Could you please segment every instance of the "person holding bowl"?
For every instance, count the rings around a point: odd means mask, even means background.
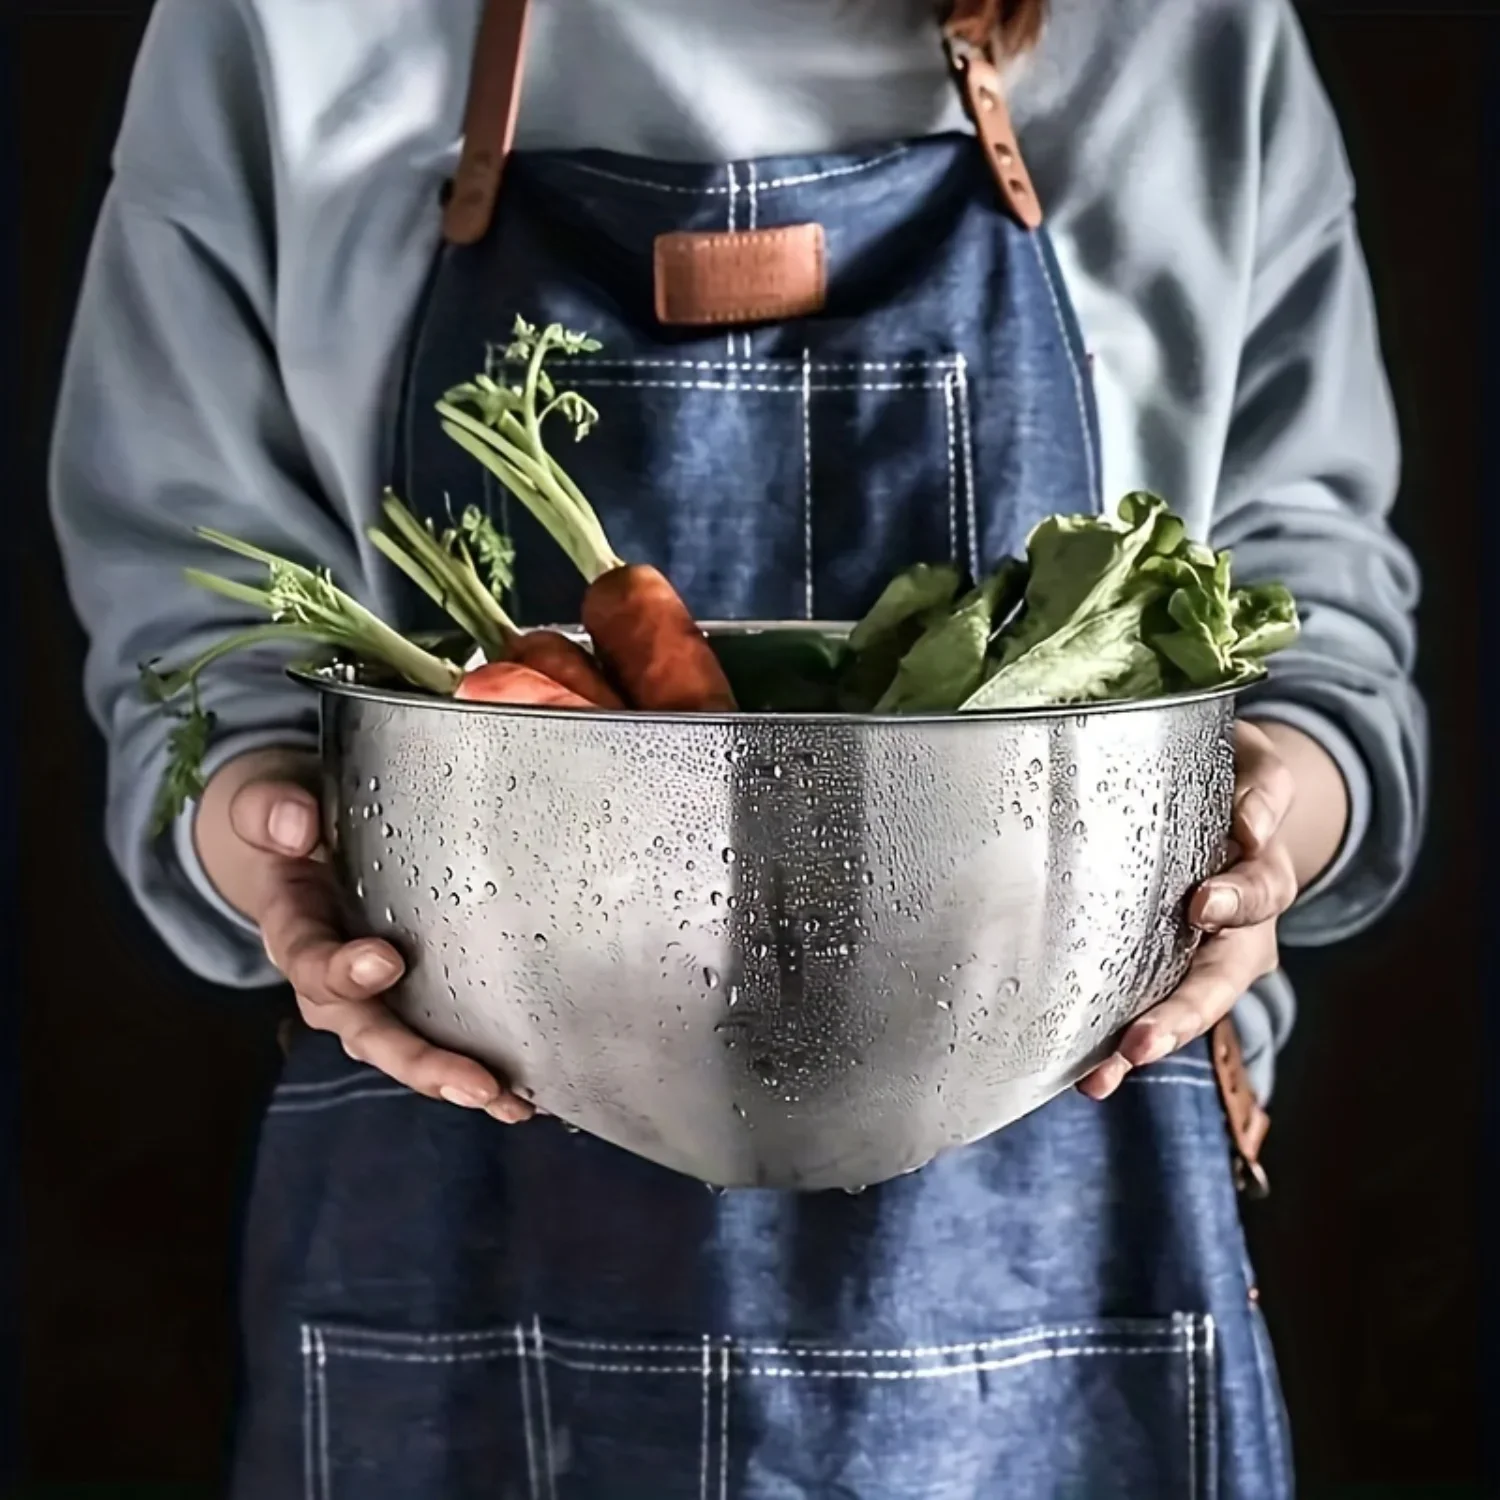
[[[73,332],[54,444],[53,509],[76,605],[91,637],[86,690],[110,744],[108,843],[138,902],[185,965],[222,985],[290,981],[304,1025],[265,1123],[244,1258],[246,1373],[231,1492],[236,1499],[846,1497],[1291,1495],[1286,1421],[1238,1221],[1235,1179],[1258,1182],[1259,1111],[1220,1101],[1240,1050],[1262,1101],[1295,1010],[1277,948],[1342,940],[1378,918],[1410,871],[1422,821],[1427,743],[1412,672],[1416,569],[1388,526],[1399,451],[1342,141],[1288,0],[983,0],[735,5],[696,0],[158,0],[139,58]],[[204,689],[216,723],[203,799],[165,838],[150,831],[168,727],[136,694],[141,661],[203,649],[242,622],[180,580],[203,524],[325,567],[391,617],[415,608],[364,536],[388,481],[425,515],[473,500],[514,521],[430,417],[441,392],[490,364],[519,314],[609,334],[590,381],[609,390],[609,420],[590,441],[588,491],[623,550],[661,565],[701,617],[857,618],[889,575],[925,554],[979,571],[1020,547],[1035,521],[1141,487],[1163,493],[1203,539],[1234,551],[1237,579],[1284,581],[1303,606],[1302,638],[1242,708],[1231,866],[1193,895],[1189,916],[1206,937],[1187,977],[1081,1084],[1005,1130],[861,1194],[715,1193],[542,1117],[479,1063],[424,1042],[382,1003],[404,964],[390,943],[350,933],[321,844],[312,706],[274,651],[235,660]],[[517,608],[532,622],[565,617],[567,592],[529,564],[522,526]]]

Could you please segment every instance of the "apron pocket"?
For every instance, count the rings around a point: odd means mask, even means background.
[[[713,1480],[707,1494],[727,1500],[777,1500],[800,1495],[856,1496],[873,1500],[957,1500],[1000,1495],[1015,1500],[1209,1500],[1216,1494],[1216,1397],[1213,1324],[1207,1317],[1179,1317],[1039,1326],[972,1343],[898,1349],[755,1348],[723,1367],[722,1409],[710,1462]]]
[[[559,378],[601,407],[604,417],[584,442],[559,451],[570,473],[596,508],[616,550],[628,560],[652,562],[668,574],[698,618],[707,619],[856,618],[865,611],[894,571],[915,561],[970,563],[976,540],[966,367],[958,356],[867,361],[810,356],[720,362],[669,357],[569,361]],[[581,586],[519,507],[497,492],[488,501],[517,542],[517,604],[531,622],[575,619]]]
[[[816,1494],[874,1500],[961,1500],[1000,1494],[1020,1500],[1211,1500],[1216,1492],[1216,1379],[1212,1320],[1181,1314],[1171,1318],[1039,1326],[971,1343],[909,1348],[858,1348],[708,1339],[681,1342],[590,1340],[535,1324],[445,1335],[410,1335],[312,1325],[304,1329],[305,1500],[662,1500],[795,1500]]]

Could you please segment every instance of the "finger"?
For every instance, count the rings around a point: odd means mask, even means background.
[[[468,1109],[481,1109],[505,1123],[521,1123],[533,1115],[534,1107],[501,1085],[480,1063],[427,1042],[406,1026],[377,999],[319,1004],[299,995],[302,1013],[310,1026],[338,1036],[346,1053],[353,1059],[374,1068],[415,1092]]]
[[[1129,1065],[1140,1067],[1157,1062],[1206,1033],[1228,1014],[1254,983],[1275,969],[1277,957],[1274,923],[1256,927],[1228,931],[1203,943],[1185,980],[1172,995],[1147,1012],[1126,1030],[1118,1046],[1118,1053]]]
[[[1295,794],[1295,781],[1268,737],[1253,725],[1241,723],[1236,731],[1236,785],[1232,833],[1249,855],[1257,854],[1272,840],[1290,810]]]
[[[331,873],[323,866],[309,860],[288,861],[277,870],[273,890],[260,912],[260,928],[268,957],[302,997],[314,1004],[333,1004],[372,998],[398,981],[405,969],[400,953],[389,943],[374,937],[345,942],[342,927],[342,899]]]
[[[230,804],[230,821],[235,833],[246,842],[264,851],[299,858],[309,856],[321,840],[319,807],[316,798],[306,789],[289,781],[253,781],[237,790]]]
[[[1080,1081],[1077,1086],[1080,1092],[1097,1101],[1102,1101],[1115,1092],[1131,1069],[1132,1065],[1128,1059],[1117,1053],[1108,1058]]]
[[[1284,914],[1297,899],[1298,885],[1290,857],[1282,844],[1272,842],[1257,856],[1243,860],[1207,882],[1195,892],[1189,904],[1188,919],[1193,926],[1206,933],[1215,933],[1228,928],[1258,926]]]

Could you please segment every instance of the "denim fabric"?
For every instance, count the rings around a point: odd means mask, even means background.
[[[1282,1408],[1242,1244],[1221,1104],[1204,1046],[1134,1076],[1103,1106],[1069,1093],[989,1139],[863,1194],[718,1193],[545,1119],[516,1129],[410,1094],[347,1060],[329,1038],[312,1037],[296,1048],[264,1128],[246,1260],[248,1382],[233,1500],[1278,1500],[1291,1492]],[[849,616],[863,609],[892,570],[919,557],[984,564],[1017,547],[1042,515],[1098,505],[1096,422],[1079,338],[1045,234],[1028,235],[1004,217],[973,142],[942,138],[871,156],[697,169],[592,156],[517,158],[488,241],[443,255],[413,345],[397,483],[426,511],[477,499],[505,510],[430,417],[438,393],[482,367],[518,313],[596,332],[607,346],[569,382],[599,397],[601,427],[565,457],[624,556],[665,566],[702,616]],[[828,232],[829,308],[805,323],[702,335],[656,329],[650,310],[650,241],[665,229],[767,226],[810,219]],[[576,619],[579,587],[546,541],[511,513],[528,618]]]

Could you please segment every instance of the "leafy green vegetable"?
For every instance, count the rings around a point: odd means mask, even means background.
[[[958,595],[964,579],[958,569],[950,564],[919,563],[900,573],[888,584],[867,614],[854,628],[847,639],[852,652],[862,653],[897,633],[900,627],[950,605]]]
[[[771,629],[713,637],[710,642],[731,684],[736,701],[744,712],[824,712],[835,708],[839,672],[846,659],[846,645],[839,637],[805,629]]]
[[[1136,492],[1123,500],[1115,517],[1054,517],[1037,526],[1027,544],[1030,575],[1024,606],[1017,619],[997,635],[986,680],[955,708],[966,711],[1143,698],[1186,689],[1241,685],[1263,675],[1265,657],[1295,642],[1299,628],[1294,601],[1281,585],[1232,589],[1230,555],[1189,540],[1183,524],[1157,496]]]
[[[189,705],[168,737],[168,761],[155,805],[156,832],[164,831],[187,804],[203,793],[203,762],[215,720],[202,706],[198,683],[203,670],[228,654],[257,645],[297,639],[351,651],[364,661],[382,664],[417,687],[439,695],[452,695],[462,677],[461,668],[409,641],[336,586],[326,570],[307,568],[223,533],[201,527],[196,534],[217,546],[266,566],[267,585],[258,587],[195,569],[184,570],[188,582],[269,615],[271,623],[240,631],[221,640],[184,665],[169,670],[152,661],[141,668],[141,690],[149,702],[168,708],[183,693],[189,694]]]
[[[968,697],[982,682],[996,615],[1005,615],[1007,601],[1014,602],[1025,576],[1025,566],[1012,558],[958,602],[950,612],[932,620],[897,665],[895,677],[874,708],[877,713],[916,713],[949,711]]]

